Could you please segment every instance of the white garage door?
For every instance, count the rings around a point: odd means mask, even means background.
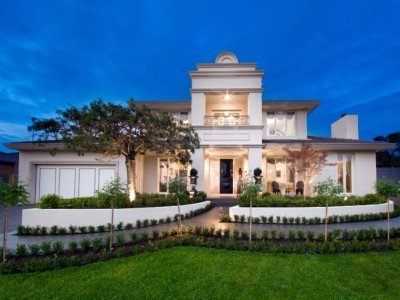
[[[65,198],[81,197],[88,196],[93,196],[96,190],[102,189],[105,183],[115,178],[116,170],[116,166],[110,165],[37,165],[36,200],[37,202],[43,195],[50,194],[57,194]]]

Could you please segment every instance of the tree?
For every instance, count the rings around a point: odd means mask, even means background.
[[[376,136],[373,141],[383,142],[394,143],[397,145],[391,149],[380,151],[376,153],[377,167],[400,167],[400,132],[394,132],[384,136]]]
[[[300,149],[290,149],[284,146],[283,150],[288,154],[288,159],[289,165],[302,177],[305,186],[304,197],[310,192],[309,188],[310,181],[314,179],[319,173],[324,166],[332,166],[336,164],[332,163],[328,163],[327,158],[328,152],[324,151],[318,151],[313,148],[309,143],[302,143]]]
[[[6,261],[7,249],[7,238],[8,216],[8,210],[12,207],[19,204],[24,204],[28,203],[28,193],[24,185],[20,183],[16,182],[4,183],[0,179],[0,202],[5,208],[3,220],[4,224],[3,233],[3,262]]]
[[[124,156],[127,170],[129,198],[132,202],[136,197],[135,183],[136,169],[136,156],[151,152],[158,155],[165,155],[176,161],[185,164],[189,162],[191,154],[200,144],[198,136],[193,127],[173,119],[172,115],[159,113],[151,110],[146,106],[136,104],[133,100],[129,100],[126,106],[110,103],[106,103],[101,100],[97,100],[80,108],[71,107],[65,110],[57,110],[57,117],[48,119],[32,119],[32,125],[28,127],[28,131],[34,131],[38,136],[38,143],[48,140],[61,140],[63,149],[75,152],[79,155],[84,155],[85,151],[99,153],[105,158]],[[51,151],[56,155],[58,148]]]

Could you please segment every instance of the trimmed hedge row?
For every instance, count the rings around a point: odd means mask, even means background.
[[[316,238],[314,232],[290,231],[286,234],[275,230],[261,232],[261,237],[257,237],[255,233],[252,233],[253,243],[248,243],[249,233],[245,232],[234,231],[211,228],[193,227],[183,227],[185,236],[177,236],[179,230],[175,228],[161,232],[153,231],[151,238],[147,233],[142,233],[140,237],[133,231],[130,236],[131,241],[127,242],[122,234],[115,236],[115,247],[112,251],[108,251],[109,238],[96,238],[92,240],[84,239],[79,244],[74,241],[68,243],[68,250],[64,250],[64,244],[59,241],[54,243],[44,242],[40,245],[18,245],[16,250],[11,252],[9,261],[0,264],[0,274],[33,272],[57,269],[72,266],[79,266],[95,262],[147,252],[178,246],[193,246],[255,252],[299,254],[297,253],[326,254],[360,252],[379,252],[400,249],[400,228],[392,229],[390,233],[393,239],[388,243],[382,239],[386,237],[386,230],[365,229],[353,231],[347,231],[335,230],[329,233],[327,242],[323,242],[324,234],[319,234]]]
[[[23,225],[17,227],[17,234],[24,236],[36,236],[55,235],[78,234],[90,234],[95,233],[106,232],[110,231],[111,227],[110,222],[106,225],[92,226],[72,226],[72,225],[67,228],[61,227],[55,225],[49,228],[41,226],[21,226]],[[164,224],[169,223],[172,221],[178,221],[179,214],[176,214],[172,220],[171,216],[164,219],[155,220],[157,219],[152,219],[136,220],[135,224],[137,228],[152,226],[160,224]],[[185,219],[193,217],[204,213],[210,210],[214,206],[210,204],[206,206],[206,207],[191,211],[185,215],[181,214],[181,219]],[[125,224],[121,222],[113,226],[113,230],[130,230],[134,228],[134,224],[130,223]]]
[[[381,204],[387,202],[387,200],[384,196],[376,194],[368,194],[364,196],[349,196],[345,198],[341,197],[334,197],[328,198],[324,196],[307,197],[303,198],[302,196],[293,196],[273,195],[266,193],[261,196],[259,196],[252,200],[252,206],[255,207],[324,207],[327,200],[329,206],[343,206],[358,205]],[[250,200],[245,195],[241,195],[238,202],[239,206],[244,207],[250,206]]]
[[[196,196],[192,197],[187,193],[178,195],[172,194],[138,194],[136,200],[131,202],[127,195],[123,195],[119,194],[114,200],[114,208],[129,208],[146,207],[169,206],[177,205],[177,197],[179,197],[179,201],[181,205],[201,202],[207,199],[207,194],[203,192],[199,192]],[[41,198],[38,206],[43,209],[62,208],[111,208],[109,197],[96,196],[65,199],[57,195],[46,195]]]
[[[321,218],[317,217],[313,218],[298,217],[276,216],[263,216],[259,217],[253,217],[252,222],[255,224],[270,224],[311,225],[325,224],[325,218]],[[329,224],[338,223],[361,222],[365,221],[382,220],[387,219],[387,213],[372,213],[370,214],[344,215],[340,216],[337,215],[329,216],[327,220]],[[243,223],[251,221],[250,220],[248,216],[246,219],[245,215],[234,215],[234,218],[232,219],[229,214],[225,213],[220,215],[220,222],[232,222]],[[394,218],[400,216],[400,207],[396,207],[394,211],[390,213],[390,218]]]

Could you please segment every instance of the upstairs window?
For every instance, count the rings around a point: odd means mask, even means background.
[[[295,112],[267,112],[267,136],[296,136],[295,119]]]

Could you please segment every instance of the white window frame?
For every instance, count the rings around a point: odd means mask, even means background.
[[[280,137],[278,136],[287,137],[292,137],[296,136],[297,132],[297,117],[296,112],[290,111],[269,111],[268,113],[267,111],[266,121],[265,125],[267,133],[267,136],[273,136]],[[284,117],[285,127],[285,131],[282,135],[277,133],[276,126],[277,128],[277,115],[278,115],[283,113]],[[287,117],[289,114],[294,116],[294,134],[292,135],[288,135],[287,133],[288,123],[288,119]],[[268,125],[268,119],[272,114],[274,117],[274,123],[273,128],[274,134],[270,134],[270,128]]]

